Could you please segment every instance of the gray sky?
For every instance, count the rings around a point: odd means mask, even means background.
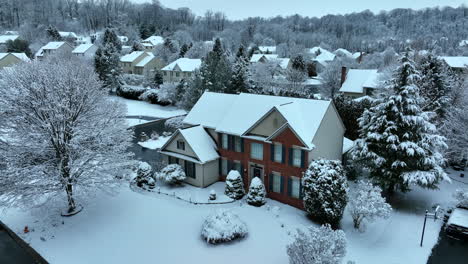
[[[189,7],[196,15],[203,15],[206,10],[210,9],[214,11],[222,11],[231,19],[240,19],[254,16],[267,17],[273,17],[279,15],[291,15],[297,13],[304,16],[316,16],[318,17],[329,14],[342,14],[362,11],[368,9],[374,12],[378,12],[382,10],[390,10],[396,8],[408,8],[419,9],[427,7],[444,6],[451,6],[456,7],[464,3],[466,4],[468,0],[322,0],[320,1],[314,0],[216,0],[159,0],[163,5],[170,8]],[[130,0],[134,2],[148,2],[151,0]]]

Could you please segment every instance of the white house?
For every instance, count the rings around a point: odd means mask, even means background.
[[[61,38],[69,40],[76,41],[79,39],[77,35],[73,32],[67,32],[59,31],[59,36],[60,34]]]
[[[381,75],[379,74],[377,69],[349,69],[349,70],[345,67],[343,67],[341,77],[341,87],[339,91],[340,92],[348,96],[355,97],[372,96],[376,89],[381,88],[381,83],[380,81]]]
[[[13,41],[17,39],[18,39],[19,36],[18,35],[14,35],[6,34],[4,35],[0,35],[0,46],[2,45],[6,45],[6,44],[9,40]]]
[[[309,53],[314,57],[312,60],[316,67],[317,71],[317,72],[321,72],[327,65],[329,63],[335,60],[336,56],[335,54],[323,48],[319,47],[314,47],[310,49],[309,48]]]
[[[190,78],[195,70],[199,69],[202,63],[201,59],[180,58],[175,61],[164,67],[161,70],[163,74],[163,81],[169,83],[177,83],[184,79]]]
[[[96,45],[92,44],[82,44],[78,46],[72,51],[72,52],[75,56],[85,58],[89,58],[87,59],[93,58],[98,48]]]
[[[23,62],[30,62],[30,60],[25,53],[0,53],[0,69],[7,67],[10,67],[16,64]]]
[[[145,51],[152,51],[157,45],[165,43],[164,42],[164,38],[160,36],[151,36],[145,39],[146,40],[141,41],[142,46],[145,48]]]
[[[468,73],[468,56],[445,56],[441,57],[449,66],[453,70],[457,72],[464,73]]]
[[[258,47],[261,53],[266,54],[275,54],[276,52],[276,46],[260,46]]]
[[[47,55],[60,52],[67,53],[71,52],[74,48],[69,44],[68,43],[63,41],[58,41],[60,42],[50,42],[48,43],[37,51],[35,55],[36,59],[41,59],[47,56]]]

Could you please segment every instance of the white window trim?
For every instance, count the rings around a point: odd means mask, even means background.
[[[300,178],[295,176],[291,176],[291,188],[290,186],[291,193],[291,197],[299,199],[300,197]],[[296,196],[294,190],[295,190],[293,182],[297,182],[297,186],[296,190],[297,194]]]
[[[272,191],[276,193],[281,193],[281,174],[277,172],[273,172],[273,178],[272,176],[273,182],[273,186]]]
[[[302,159],[301,161],[302,150],[300,148],[294,147],[293,148],[293,153],[292,158],[293,160],[292,165],[295,167],[301,167]],[[298,157],[294,156],[296,155],[297,152]],[[298,162],[298,164],[295,163]]]
[[[259,160],[263,160],[263,144],[254,142],[251,143],[250,157],[253,159]],[[255,153],[254,146],[259,146],[258,151],[258,153]],[[255,155],[258,154],[258,156]]]
[[[283,152],[283,148],[282,144],[274,144],[274,161],[280,163],[282,162],[283,153],[281,152]],[[276,148],[279,148],[279,154],[278,153],[278,149]],[[279,156],[278,158],[277,155],[279,155]]]

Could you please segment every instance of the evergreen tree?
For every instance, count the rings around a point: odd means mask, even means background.
[[[50,26],[46,29],[48,37],[52,40],[55,41],[62,41],[62,37],[60,36],[59,32],[55,26],[49,25]]]
[[[258,177],[254,177],[251,182],[249,189],[249,191],[247,197],[247,203],[254,206],[261,206],[265,204],[266,202],[265,198],[266,194],[265,187],[263,183]]]
[[[312,162],[302,178],[302,188],[304,207],[307,213],[321,223],[327,223],[337,227],[341,219],[348,200],[347,195],[347,183],[341,163],[339,161],[319,159]]]
[[[370,171],[370,177],[385,190],[391,193],[396,190],[406,191],[410,190],[410,185],[416,184],[428,188],[436,188],[439,181],[447,177],[441,166],[445,160],[439,152],[445,145],[445,138],[438,135],[435,126],[429,122],[429,116],[419,107],[419,88],[420,74],[416,69],[413,61],[406,54],[399,59],[400,65],[395,71],[393,77],[388,83],[388,89],[393,90],[394,94],[388,95],[381,99],[377,99],[372,107],[364,111],[363,116],[359,119],[360,131],[360,137],[356,142],[353,158],[364,161]]]
[[[116,33],[113,29],[107,28],[106,29],[104,33],[103,42],[103,44],[101,45],[105,46],[109,44],[113,45],[117,50],[119,52],[121,52],[122,48],[122,45]]]
[[[119,54],[115,46],[111,44],[108,44],[104,46],[100,46],[96,52],[94,60],[96,73],[97,73],[99,78],[103,83],[103,87],[112,90],[120,91],[119,90],[122,84],[120,75],[121,75],[120,61]]]
[[[144,48],[138,41],[134,41],[132,45],[131,52],[138,51],[143,51],[144,49]]]
[[[249,63],[244,52],[244,47],[241,45],[238,50],[235,61],[233,67],[233,71],[229,86],[226,92],[235,94],[244,92],[248,92],[250,88],[249,83],[248,70],[249,72]]]
[[[225,193],[227,196],[233,199],[238,200],[242,198],[245,194],[244,186],[243,183],[242,178],[240,174],[237,170],[231,170],[228,174],[226,178],[226,182]]]
[[[214,46],[212,51],[208,53],[202,64],[200,70],[203,82],[203,86],[207,89],[213,92],[226,92],[229,86],[228,82],[231,78],[232,74],[231,67],[230,63],[222,48],[220,39],[216,39]]]
[[[176,92],[175,99],[176,97],[176,102],[178,102],[182,101],[183,96],[186,89],[187,85],[186,81],[183,78],[176,87]]]
[[[32,53],[30,48],[29,47],[29,42],[25,40],[20,39],[19,39],[12,40],[8,40],[6,44],[7,52],[20,53],[24,53],[30,58],[32,57]]]
[[[205,91],[204,85],[201,74],[199,71],[195,71],[194,76],[188,83],[184,93],[183,94],[182,99],[179,104],[183,108],[189,111],[195,104]]]
[[[140,38],[144,40],[145,39],[146,39],[152,35],[151,31],[150,30],[146,24],[142,24],[139,29],[140,37]]]
[[[180,49],[179,54],[179,58],[183,58],[190,48],[190,46],[186,44],[183,44]]]
[[[292,69],[294,69],[302,72],[306,72],[307,70],[306,63],[302,55],[297,55],[292,61]]]
[[[153,80],[153,87],[156,88],[160,87],[160,84],[161,86],[164,82],[163,80],[163,76],[161,72],[162,71],[157,70],[155,73]]]

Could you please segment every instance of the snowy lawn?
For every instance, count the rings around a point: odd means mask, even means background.
[[[127,116],[144,116],[160,118],[168,118],[181,115],[185,115],[187,113],[185,110],[172,106],[163,106],[149,103],[142,101],[126,99],[118,96],[111,96],[111,98],[115,100],[126,104],[127,108]]]
[[[139,145],[145,148],[151,149],[155,150],[161,148],[167,141],[170,137],[168,137],[160,136],[159,138],[155,140],[151,139],[148,140],[143,142],[138,142]]]
[[[140,119],[134,118],[126,118],[127,123],[128,127],[132,127],[138,125],[144,124],[149,122],[153,122],[152,121]]]
[[[154,193],[133,192],[128,186],[122,186],[119,194],[112,197],[99,195],[79,214],[70,218],[61,218],[56,211],[38,213],[13,210],[0,214],[2,221],[6,222],[51,263],[239,263],[289,263],[285,247],[291,240],[291,235],[297,227],[305,227],[313,224],[302,211],[268,199],[266,205],[259,208],[247,205],[245,200],[221,205],[194,205],[173,197]],[[365,233],[355,232],[349,212],[345,214],[342,225],[348,239],[347,252],[344,262],[351,260],[361,263],[425,263],[436,241],[443,221],[428,220],[423,248],[419,247],[424,211],[439,203],[444,207],[453,204],[452,192],[464,184],[454,183],[441,183],[441,190],[432,191],[417,188],[410,193],[397,195],[392,202],[394,209],[390,218],[368,225]],[[204,218],[218,208],[233,209],[247,225],[249,233],[246,238],[232,243],[215,246],[209,245],[201,239],[200,232]],[[181,192],[190,191],[191,198],[206,200],[211,189],[215,189],[219,200],[225,183],[217,183],[205,189],[199,189],[188,185],[180,189]],[[26,224],[36,231],[25,234],[21,232]]]

